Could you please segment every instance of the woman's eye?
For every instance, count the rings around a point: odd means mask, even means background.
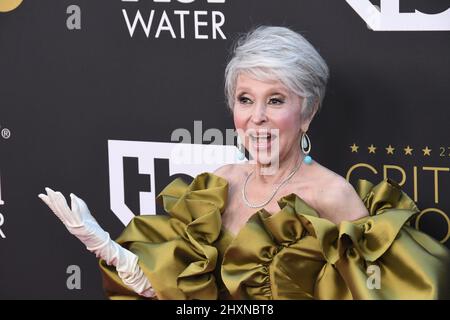
[[[272,98],[269,100],[269,104],[280,105],[284,103],[285,102],[281,99],[276,98]]]
[[[240,97],[239,100],[240,103],[243,104],[247,104],[251,103],[251,100],[249,98],[245,97]]]

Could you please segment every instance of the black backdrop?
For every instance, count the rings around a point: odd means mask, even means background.
[[[47,185],[68,195],[71,191],[85,200],[101,225],[115,238],[124,227],[111,208],[111,183],[108,141],[170,142],[172,132],[178,128],[193,130],[195,120],[202,120],[203,129],[217,128],[224,132],[234,126],[223,95],[223,75],[232,42],[238,34],[260,24],[288,26],[303,33],[321,53],[330,66],[331,77],[323,109],[313,122],[310,134],[313,146],[312,156],[324,165],[344,176],[355,166],[350,182],[362,177],[377,183],[383,178],[383,168],[387,168],[388,176],[398,181],[405,177],[404,189],[424,211],[417,226],[450,247],[448,216],[450,212],[450,144],[449,137],[450,33],[446,31],[372,31],[346,1],[314,0],[231,0],[214,4],[201,0],[186,4],[175,1],[160,3],[148,0],[131,3],[114,0],[25,0],[16,10],[0,14],[0,174],[1,198],[0,215],[0,298],[35,298],[88,299],[104,297],[96,259],[61,224],[37,196]],[[141,212],[139,192],[149,191],[149,181],[155,179],[139,173],[138,157],[123,157],[125,203],[136,215]],[[209,39],[195,39],[194,11],[207,11],[200,19],[211,22],[212,11],[219,11],[226,19],[222,29],[226,38],[212,39],[211,25],[199,28]],[[401,12],[412,12],[416,9],[429,14],[437,14],[449,8],[448,1],[418,1],[400,1]],[[155,9],[152,29],[148,38],[139,26],[131,38],[121,9],[134,18],[138,8],[146,21],[151,11]],[[156,157],[156,194],[169,179],[167,159]],[[81,30],[67,28],[67,7],[77,5],[81,10]],[[69,290],[66,285],[70,265],[80,266],[81,274],[81,289]],[[155,39],[155,31],[164,9],[176,32],[175,39],[165,30]],[[185,39],[180,38],[179,20],[173,10],[186,10],[191,13],[185,17]],[[390,145],[396,150],[389,155],[385,148]],[[413,149],[410,156],[403,150],[408,146]],[[432,150],[429,156],[423,150],[426,146]],[[371,145],[376,147],[375,153],[368,153]],[[358,152],[352,152],[352,144],[359,147]]]

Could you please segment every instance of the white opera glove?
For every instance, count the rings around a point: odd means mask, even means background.
[[[135,254],[121,246],[110,238],[110,234],[102,229],[90,212],[85,202],[80,198],[70,193],[72,210],[69,208],[65,198],[60,192],[56,192],[49,188],[45,188],[47,195],[43,194],[39,194],[39,198],[44,201],[53,212],[63,223],[71,234],[75,235],[86,247],[90,251],[95,253],[96,257],[105,260],[107,264],[115,266],[119,276],[128,287],[140,295],[146,297],[155,297],[155,293],[149,281],[138,264],[138,258]]]

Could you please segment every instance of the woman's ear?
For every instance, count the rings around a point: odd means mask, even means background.
[[[314,104],[311,112],[307,113],[303,118],[302,116],[302,121],[301,128],[302,132],[307,132],[309,128],[309,126],[317,111],[319,106],[319,102],[318,101],[314,103]]]

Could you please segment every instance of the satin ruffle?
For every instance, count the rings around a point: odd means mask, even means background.
[[[204,173],[196,177],[189,186],[182,179],[177,179],[170,183],[159,195],[157,199],[163,206],[168,215],[143,215],[135,217],[116,241],[121,245],[136,254],[139,258],[139,265],[149,280],[157,294],[159,299],[217,299],[224,288],[217,285],[222,283],[220,279],[220,270],[215,267],[221,264],[221,258],[225,249],[231,240],[228,233],[221,232],[221,215],[226,203],[228,188],[227,181],[215,175]],[[130,290],[123,284],[114,267],[107,266],[105,261],[101,260],[100,265],[103,277],[103,285],[108,296],[113,299],[126,299],[140,298],[137,294]]]
[[[450,265],[449,251],[437,241],[408,225],[408,221],[419,211],[416,205],[393,181],[385,180],[375,186],[368,181],[360,180],[357,191],[369,212],[369,216],[353,222],[344,221],[337,225],[325,219],[320,218],[315,210],[294,194],[281,198],[278,202],[281,210],[272,216],[264,208],[252,216],[230,245],[225,255],[222,270],[222,276],[226,285],[234,299],[435,299],[449,298],[450,287],[448,274]],[[379,268],[379,290],[374,284],[371,277],[375,268]]]
[[[227,201],[228,184],[226,180],[210,173],[199,174],[189,185],[177,178],[165,188],[158,197],[168,215],[139,216],[134,218],[116,241],[138,255],[141,268],[152,284],[160,299],[385,299],[441,299],[450,297],[449,273],[450,269],[450,255],[448,249],[432,238],[409,226],[409,221],[419,210],[413,201],[393,181],[385,180],[375,186],[368,181],[360,180],[356,190],[369,212],[369,216],[353,222],[344,221],[338,225],[319,217],[316,211],[293,193],[278,200],[280,211],[272,215],[262,208],[253,215],[235,238],[222,227],[221,216]],[[105,291],[111,299],[139,298],[139,296],[125,287],[113,268],[100,261]],[[369,271],[373,264],[380,272],[380,289],[371,289]]]

